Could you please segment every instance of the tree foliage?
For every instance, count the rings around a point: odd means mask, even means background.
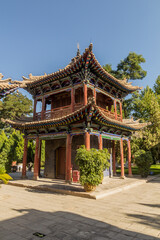
[[[138,150],[135,154],[135,160],[136,164],[138,167],[139,172],[141,176],[145,178],[146,177],[150,174],[149,173],[150,167],[153,162],[152,155],[149,151],[145,152],[144,150]]]
[[[77,151],[76,158],[76,162],[79,167],[80,171],[80,181],[82,185],[87,184],[85,183],[92,185],[92,186],[96,186],[100,184],[103,178],[103,171],[110,166],[108,161],[110,158],[110,154],[109,154],[107,149],[99,150],[93,148],[89,150],[86,149],[85,146],[81,146]]]
[[[7,118],[12,120],[16,118],[20,118],[22,114],[25,116],[26,116],[32,113],[32,100],[30,100],[25,96],[24,96],[20,93],[13,93],[8,95],[0,101],[0,118],[2,118],[7,119]]]
[[[147,72],[141,68],[141,63],[145,63],[145,60],[142,55],[139,55],[134,52],[130,52],[127,57],[123,60],[122,59],[118,65],[117,64],[117,69],[115,70],[112,69],[112,65],[111,64],[107,64],[102,67],[106,70],[106,71],[114,76],[119,79],[123,79],[132,80],[142,79],[146,76]]]
[[[154,88],[154,92],[158,95],[160,96],[160,74],[157,78],[153,88]]]
[[[158,161],[160,156],[160,144],[159,146],[160,138],[160,107],[158,99],[158,96],[154,93],[152,89],[147,86],[144,90],[140,93],[137,92],[133,94],[131,99],[132,105],[132,115],[133,115],[135,119],[139,119],[143,122],[147,122],[151,124],[146,128],[138,132],[138,138],[133,136],[132,141],[132,153],[134,154],[137,150],[142,149],[146,151],[151,151],[154,162]]]

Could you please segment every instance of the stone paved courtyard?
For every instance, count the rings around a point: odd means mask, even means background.
[[[33,235],[35,232],[39,232],[45,235],[42,239],[47,240],[51,239],[55,240],[84,239],[95,239],[99,240],[108,239],[118,239],[122,240],[141,239],[160,239],[160,177],[150,182],[138,186],[104,198],[97,200],[88,199],[65,195],[43,192],[32,189],[28,189],[7,185],[2,185],[0,192],[0,240],[37,240],[41,238]]]

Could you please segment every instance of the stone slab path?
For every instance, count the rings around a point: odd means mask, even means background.
[[[131,188],[97,200],[90,199],[41,191],[34,189],[24,188],[8,185],[1,185],[0,194],[0,240],[37,240],[41,238],[32,234],[38,232],[45,235],[40,239],[49,240],[79,240],[83,239],[92,240],[104,240],[108,239],[115,240],[119,239],[122,240],[153,240],[160,239],[160,176],[150,182]]]

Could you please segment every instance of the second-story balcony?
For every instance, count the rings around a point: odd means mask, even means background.
[[[120,114],[115,114],[115,112],[110,111],[106,109],[99,107],[103,113],[104,114],[108,117],[114,119],[119,120],[117,121],[122,121],[122,118]]]
[[[70,105],[66,106],[60,107],[59,108],[55,108],[51,110],[48,110],[43,112],[39,112],[35,114],[35,121],[39,121],[43,119],[44,120],[50,119],[54,119],[61,118],[72,113],[72,106]],[[84,105],[82,104],[75,104],[74,107],[74,111],[78,110],[79,109]]]

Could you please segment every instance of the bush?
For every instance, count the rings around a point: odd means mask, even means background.
[[[102,182],[103,176],[103,171],[107,168],[109,168],[109,164],[108,160],[110,159],[110,154],[109,154],[107,149],[99,150],[93,148],[89,150],[86,150],[85,146],[82,145],[79,149],[77,149],[76,159],[76,163],[79,167],[80,173],[80,183],[83,185],[88,184],[93,186],[97,186],[98,185]]]
[[[135,161],[138,168],[139,172],[142,178],[143,176],[144,178],[148,176],[149,174],[150,167],[153,162],[152,154],[148,151],[146,152],[143,150],[138,150],[135,154]]]
[[[6,184],[7,184],[9,180],[12,180],[12,177],[10,175],[6,174],[6,172],[3,166],[0,165],[0,181],[1,181]]]

